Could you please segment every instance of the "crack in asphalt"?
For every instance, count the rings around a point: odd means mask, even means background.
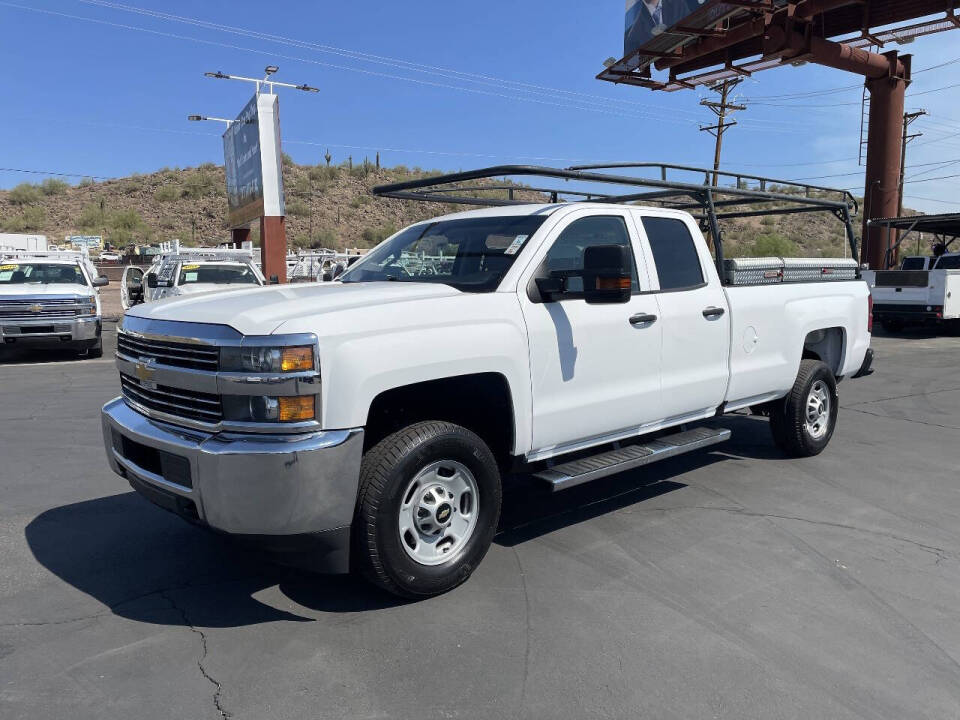
[[[868,401],[864,401],[859,403],[854,403],[854,405],[863,405],[884,402],[894,400],[911,398],[944,393],[960,391],[960,386],[956,387],[953,387],[915,393],[885,398],[881,398]]]
[[[622,515],[637,512],[659,512],[664,513],[682,510],[695,510],[718,511],[756,518],[789,520],[821,526],[833,527],[876,536],[912,545],[924,551],[935,555],[937,559],[934,564],[938,564],[942,561],[952,557],[951,552],[946,549],[926,544],[916,540],[895,534],[842,523],[796,516],[782,515],[749,510],[745,508],[725,506],[698,506],[687,505],[668,508],[640,508],[622,511]]]
[[[213,702],[221,718],[227,720],[233,715],[223,707],[222,702],[223,687],[221,683],[209,673],[204,665],[204,661],[208,655],[208,647],[206,634],[191,622],[184,608],[177,604],[167,590],[158,592],[181,617],[184,624],[194,633],[200,636],[202,653],[196,663],[203,677],[215,687]]]
[[[872,416],[890,420],[899,421],[946,429],[960,430],[958,426],[947,425],[918,420],[906,418],[897,417],[847,406],[841,406],[841,409]]]

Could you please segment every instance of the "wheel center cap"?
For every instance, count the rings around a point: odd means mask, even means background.
[[[437,509],[435,515],[437,523],[442,525],[448,522],[452,514],[452,507],[447,503],[442,503]]]

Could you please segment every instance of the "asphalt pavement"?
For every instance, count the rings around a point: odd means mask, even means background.
[[[722,718],[939,719],[960,717],[960,377],[956,373],[960,339],[922,334],[875,338],[876,374],[841,384],[840,428],[820,457],[788,461],[773,448],[764,419],[738,415],[720,421],[735,431],[731,443],[553,495],[525,482],[512,483],[506,494],[503,527],[485,561],[466,586],[423,602],[400,602],[353,578],[315,576],[279,567],[146,503],[106,467],[98,408],[118,393],[110,330],[102,361],[21,352],[0,361],[0,719],[92,719],[517,718]]]

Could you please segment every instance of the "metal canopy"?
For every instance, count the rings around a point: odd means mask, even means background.
[[[769,28],[776,27],[811,35],[821,39],[833,39],[852,50],[882,46],[886,43],[908,41],[915,38],[960,27],[957,0],[806,0],[799,2],[787,0],[707,0],[702,6],[631,54],[612,64],[596,77],[601,80],[635,85],[656,90],[674,91],[742,76],[788,63],[803,63],[805,53],[769,52],[764,43]],[[651,68],[670,71],[668,81],[653,80]]]
[[[869,226],[885,229],[888,237],[888,248],[884,260],[884,269],[892,267],[895,256],[900,247],[913,232],[921,233],[926,232],[932,234],[939,239],[944,252],[948,250],[953,242],[960,238],[960,212],[950,214],[924,215],[890,218],[879,218],[868,221]],[[896,243],[890,243],[890,236],[893,230],[903,231]]]
[[[379,186],[371,191],[378,197],[485,207],[533,204],[539,200],[523,199],[519,195],[546,195],[551,203],[571,202],[632,203],[688,211],[710,232],[721,273],[723,258],[722,232],[718,221],[727,219],[811,212],[830,212],[845,224],[846,234],[853,258],[859,260],[858,247],[851,221],[858,208],[855,198],[847,191],[760,176],[719,171],[719,185],[710,185],[714,170],[698,167],[655,163],[613,163],[575,166],[561,169],[537,166],[503,165]],[[502,182],[512,177],[561,180],[544,188]],[[677,178],[678,174],[703,177],[700,183]],[[653,177],[623,174],[628,171],[651,173]],[[501,182],[484,184],[475,182],[497,178]],[[564,187],[572,182],[576,183],[574,187]]]

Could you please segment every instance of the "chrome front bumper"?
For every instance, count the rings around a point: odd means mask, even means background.
[[[4,341],[11,340],[17,343],[35,342],[71,342],[94,341],[100,336],[101,324],[101,318],[96,316],[78,318],[23,320],[6,320],[0,321],[0,337]]]
[[[217,530],[233,534],[263,536],[294,536],[348,529],[354,515],[363,442],[363,429],[329,431],[298,435],[210,434],[153,420],[131,409],[120,397],[102,407],[102,423],[106,452],[111,468],[152,501]]]

